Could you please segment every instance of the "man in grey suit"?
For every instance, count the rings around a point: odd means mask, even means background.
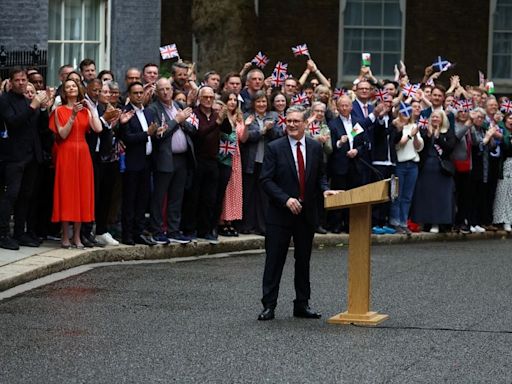
[[[193,171],[195,164],[194,150],[191,136],[195,134],[196,128],[190,122],[186,121],[191,115],[192,111],[190,107],[185,107],[172,100],[173,89],[169,80],[161,77],[156,83],[156,92],[157,100],[149,106],[159,124],[168,126],[162,136],[156,136],[153,154],[154,166],[154,189],[150,207],[151,219],[151,230],[153,234],[153,238],[157,243],[166,244],[170,241],[184,244],[191,241],[179,232],[183,197],[188,174]],[[166,210],[167,214],[167,237],[163,232],[163,220],[162,213],[166,194],[167,198]]]

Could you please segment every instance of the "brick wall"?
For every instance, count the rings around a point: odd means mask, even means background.
[[[48,45],[48,0],[0,0],[0,45],[4,45],[7,51],[14,50],[25,50],[32,49],[33,45],[37,44],[40,49],[46,50]]]
[[[280,60],[289,64],[288,70],[296,77],[300,77],[305,68],[306,56],[294,57],[290,48],[299,44],[306,43],[313,59],[319,68],[326,77],[335,80],[337,75],[338,29],[339,0],[304,0],[299,2],[292,0],[259,0],[259,8],[258,31],[263,31],[257,50],[263,50],[270,57],[270,64],[265,70],[266,75],[270,75],[272,70],[269,66],[274,66],[276,62]]]
[[[135,66],[141,69],[146,63],[150,62],[159,63],[160,29],[161,0],[146,0],[142,2],[137,0],[124,1],[122,0],[112,0],[111,29],[111,67],[115,72],[116,77],[122,86],[125,72],[128,68]]]
[[[438,55],[458,64],[453,71],[460,75],[462,84],[478,84],[478,69],[482,70],[487,73],[488,34],[489,20],[489,1],[468,1],[462,0],[440,1],[414,1],[408,0],[407,5],[406,34],[405,45],[405,60],[410,74],[413,79],[417,79],[422,76],[425,66],[430,65]],[[451,71],[441,77],[441,82],[448,84]]]

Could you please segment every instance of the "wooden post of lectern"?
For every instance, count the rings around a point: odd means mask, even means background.
[[[329,318],[326,322],[334,324],[353,324],[376,325],[387,319],[388,315],[369,311],[370,299],[370,284],[371,274],[370,269],[371,265],[370,258],[371,232],[371,205],[384,202],[390,200],[390,184],[395,195],[396,188],[395,179],[387,179],[333,195],[325,198],[325,209],[350,208],[350,221],[348,267],[348,310]]]

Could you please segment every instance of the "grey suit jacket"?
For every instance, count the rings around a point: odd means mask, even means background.
[[[196,129],[192,124],[186,121],[180,124],[177,123],[176,120],[171,120],[165,110],[163,105],[160,101],[156,101],[148,107],[153,113],[158,124],[162,124],[162,114],[168,126],[168,128],[161,138],[157,134],[154,139],[153,158],[155,169],[160,172],[173,172],[174,170],[172,147],[172,138],[174,134],[178,129],[182,129],[185,134],[187,142],[187,154],[191,168],[195,167],[195,159],[193,142],[191,136],[195,135]],[[183,106],[176,102],[172,102],[177,109],[183,109]]]

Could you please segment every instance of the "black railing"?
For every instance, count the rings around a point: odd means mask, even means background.
[[[3,79],[8,78],[10,70],[15,67],[23,67],[21,68],[33,67],[37,69],[43,76],[46,80],[47,66],[47,51],[38,49],[37,45],[34,45],[32,50],[22,50],[6,51],[3,45],[0,48],[0,77]]]

